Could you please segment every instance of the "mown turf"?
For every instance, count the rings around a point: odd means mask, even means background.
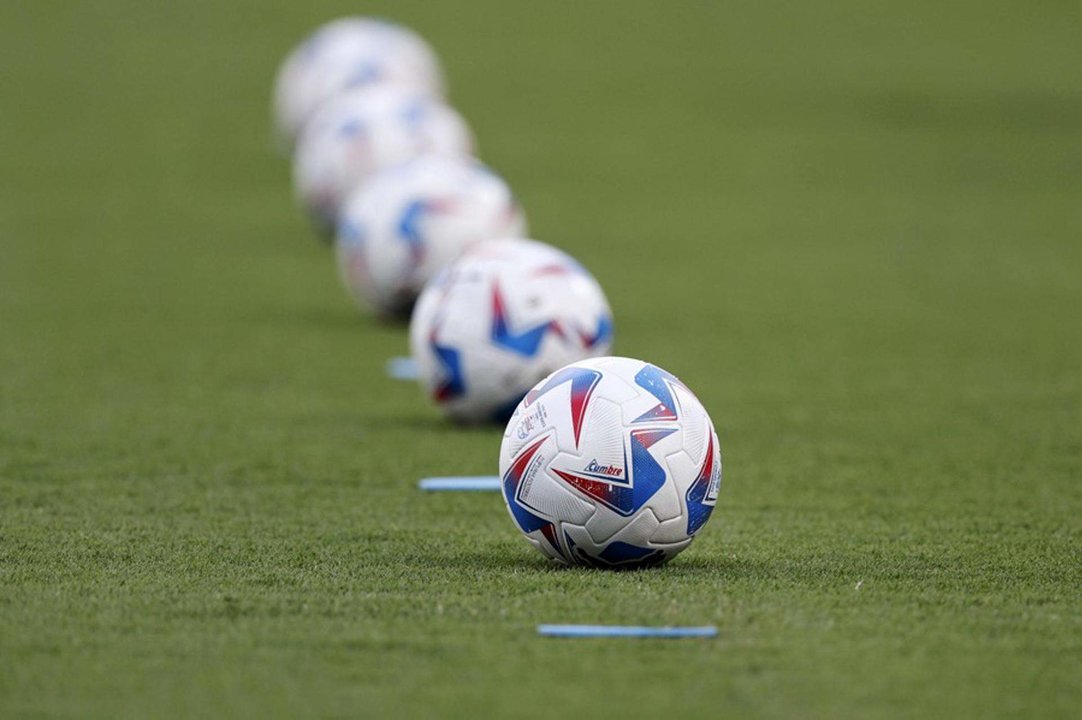
[[[1069,3],[616,3],[54,2],[0,4],[0,180],[0,716],[881,717],[1072,717],[1082,704],[1082,77],[1077,8]],[[356,9],[400,18],[430,38],[446,61],[455,102],[475,126],[485,158],[511,180],[529,214],[534,235],[572,250],[603,282],[616,313],[618,352],[650,359],[683,377],[710,409],[722,439],[726,474],[719,510],[694,546],[663,570],[617,574],[552,569],[517,535],[497,495],[421,496],[413,487],[420,475],[494,472],[499,431],[449,428],[413,387],[384,379],[384,360],[405,350],[404,331],[358,316],[338,286],[328,252],[311,237],[291,202],[286,164],[271,153],[266,105],[275,63],[306,29]],[[721,637],[707,642],[549,641],[533,636],[537,622],[717,623]]]

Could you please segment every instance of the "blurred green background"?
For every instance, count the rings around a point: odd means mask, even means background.
[[[86,2],[46,0],[0,4],[0,716],[301,716],[974,717],[1071,717],[1082,703],[1082,49],[1078,3],[698,2]],[[422,496],[413,489],[420,475],[494,473],[500,431],[448,427],[414,387],[385,379],[384,361],[407,350],[404,330],[359,316],[338,285],[329,251],[314,239],[291,200],[288,163],[271,152],[268,99],[277,62],[313,26],[346,13],[378,14],[409,24],[431,41],[445,62],[454,103],[473,124],[484,159],[508,178],[528,213],[533,236],[572,251],[602,281],[615,311],[618,353],[646,358],[683,377],[710,410],[722,440],[726,478],[715,518],[689,550],[660,571],[615,574],[550,568],[516,533],[498,496]],[[709,642],[550,641],[533,636],[537,622],[717,623],[721,637]]]

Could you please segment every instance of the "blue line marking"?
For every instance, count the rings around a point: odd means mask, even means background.
[[[421,490],[430,491],[499,491],[503,488],[499,476],[462,476],[460,477],[437,477],[425,478],[419,481],[418,486]]]
[[[602,625],[542,625],[537,626],[537,633],[542,636],[568,638],[609,637],[679,638],[697,637],[704,638],[716,637],[718,633],[716,626],[671,626],[665,627]]]
[[[416,363],[411,357],[400,356],[391,358],[386,365],[386,371],[388,376],[396,380],[411,381],[417,380],[418,376],[418,371]]]

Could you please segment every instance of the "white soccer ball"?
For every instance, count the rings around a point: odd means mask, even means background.
[[[409,311],[427,281],[474,243],[489,239],[521,236],[525,231],[525,219],[507,184],[475,159],[425,155],[381,172],[351,194],[344,205],[338,221],[336,249],[340,275],[345,286],[360,308],[368,307],[384,314],[397,314]]]
[[[346,17],[328,23],[315,30],[283,61],[276,78],[273,104],[276,133],[283,149],[292,146],[304,125],[320,105],[347,89],[385,83],[406,86],[439,98],[443,95],[443,74],[435,53],[421,37],[405,27],[386,21],[361,17]]]
[[[465,121],[450,107],[423,94],[398,86],[377,86],[370,88],[350,91],[331,100],[320,109],[306,126],[299,140],[294,157],[293,174],[295,194],[321,232],[332,233],[342,203],[348,194],[379,171],[426,153],[465,157],[472,155],[474,144],[473,137]]]
[[[526,395],[508,423],[499,453],[504,500],[516,525],[540,552],[559,563],[603,567],[638,567],[666,562],[687,547],[712,514],[720,488],[722,471],[718,438],[707,412],[688,388],[674,376],[653,365],[629,358],[607,357],[575,362],[544,379]]]
[[[480,242],[435,277],[422,292],[411,318],[410,341],[420,383],[448,416],[462,422],[504,421],[531,386],[550,372],[570,362],[607,353],[613,340],[611,314],[606,298],[596,280],[567,254],[543,243],[519,238]]]

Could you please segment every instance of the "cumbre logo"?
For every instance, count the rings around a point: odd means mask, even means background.
[[[592,459],[587,465],[583,472],[617,478],[622,478],[624,473],[623,468],[612,465],[603,465],[598,463],[596,459]]]

